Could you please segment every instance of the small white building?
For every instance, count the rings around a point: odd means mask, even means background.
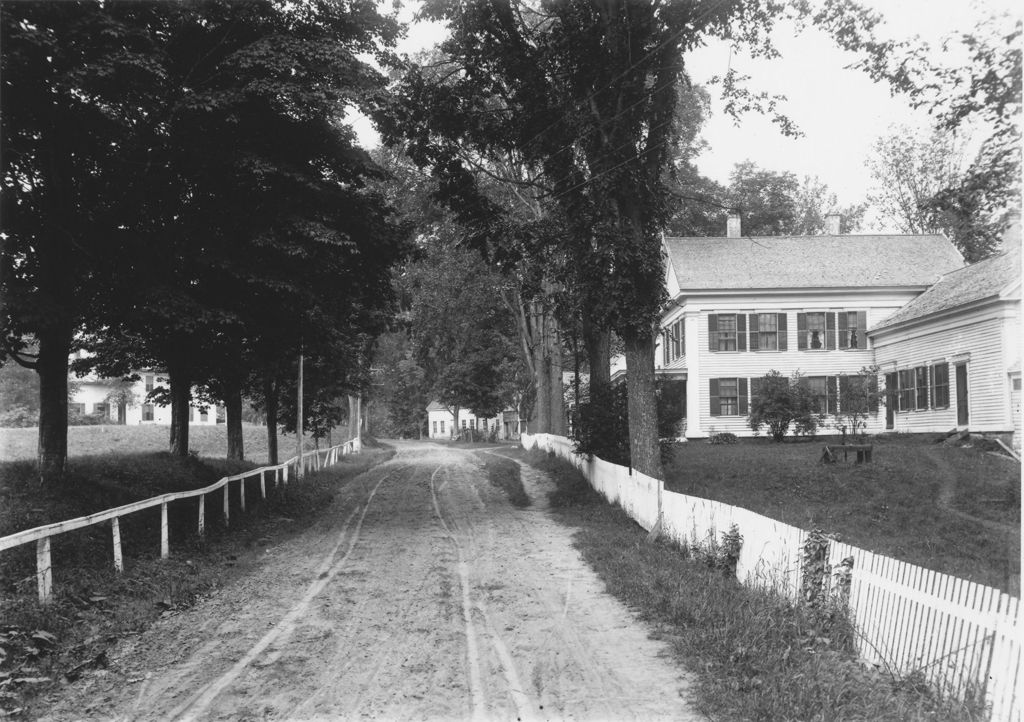
[[[428,437],[434,439],[449,439],[453,437],[453,429],[460,431],[471,429],[481,434],[489,434],[493,432],[498,439],[516,438],[519,432],[518,423],[514,412],[506,411],[492,418],[479,418],[468,409],[459,408],[458,423],[454,425],[452,411],[437,401],[433,401],[427,406],[428,422]]]
[[[133,382],[103,378],[91,374],[81,378],[72,378],[71,382],[77,387],[69,403],[69,415],[98,415],[113,424],[131,425],[146,424],[169,425],[171,421],[171,407],[147,402],[147,394],[157,387],[169,384],[166,373],[150,369],[137,372],[140,380]],[[197,403],[190,407],[190,423],[200,425],[215,425],[217,421],[217,405]]]

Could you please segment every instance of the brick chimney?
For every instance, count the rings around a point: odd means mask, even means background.
[[[825,216],[825,235],[841,235],[841,224],[842,216],[837,213],[832,213]]]
[[[741,229],[741,215],[737,212],[729,212],[727,219],[727,238],[739,238],[742,236]]]

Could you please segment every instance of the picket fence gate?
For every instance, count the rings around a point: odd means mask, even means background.
[[[241,474],[224,477],[213,484],[203,488],[165,494],[81,517],[38,527],[0,538],[0,551],[36,542],[36,574],[39,602],[47,605],[52,598],[51,538],[60,534],[109,521],[111,525],[113,560],[116,571],[123,572],[123,556],[119,519],[126,515],[159,506],[161,511],[160,532],[160,558],[169,557],[168,503],[198,497],[198,513],[197,534],[204,535],[206,495],[222,489],[222,514],[225,525],[229,525],[230,495],[230,482],[238,481],[240,507],[243,512],[246,507],[245,483],[247,479],[259,478],[261,498],[266,499],[268,474],[275,488],[288,485],[290,470],[296,472],[301,463],[303,471],[313,471],[333,466],[341,456],[356,453],[361,449],[361,440],[357,438],[322,450],[307,451],[280,464],[252,469]]]
[[[1021,681],[1021,645],[1019,625],[1019,600],[998,590],[836,542],[829,543],[828,563],[833,571],[852,560],[847,602],[857,633],[858,651],[864,661],[897,676],[919,675],[944,695],[985,700],[992,720],[1021,721],[1021,706],[1017,689]],[[609,502],[620,505],[643,529],[651,530],[658,521],[659,496],[661,501],[661,533],[675,542],[701,545],[717,539],[735,523],[744,539],[736,569],[738,579],[746,584],[769,589],[796,601],[802,593],[801,559],[808,532],[740,507],[664,490],[664,482],[598,458],[576,455],[568,438],[546,434],[521,434],[522,446],[551,452],[572,463]]]

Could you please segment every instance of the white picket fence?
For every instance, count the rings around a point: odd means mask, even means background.
[[[111,525],[114,567],[119,572],[123,571],[123,557],[119,520],[126,515],[159,506],[161,511],[160,536],[161,559],[169,557],[168,503],[198,497],[198,534],[203,535],[205,528],[206,496],[222,489],[222,512],[225,525],[229,525],[230,495],[231,482],[238,481],[238,492],[241,510],[245,512],[246,504],[245,480],[259,477],[261,498],[266,499],[268,477],[275,487],[288,485],[290,472],[295,473],[301,463],[303,471],[314,471],[334,465],[341,456],[358,452],[361,448],[361,440],[356,438],[323,450],[310,450],[277,465],[260,467],[240,474],[222,478],[213,484],[203,488],[165,494],[81,517],[26,530],[0,538],[0,552],[32,542],[36,543],[36,573],[39,602],[46,605],[52,598],[51,538],[57,535],[108,521]]]
[[[1018,688],[1022,655],[1019,625],[1019,600],[996,589],[915,566],[834,541],[829,545],[829,563],[835,571],[845,559],[853,558],[848,605],[858,633],[858,650],[864,660],[898,676],[918,674],[942,693],[963,699],[968,696],[985,699],[993,720],[1022,721]],[[522,446],[552,452],[574,464],[608,501],[619,505],[647,531],[658,521],[658,501],[661,496],[662,533],[677,542],[691,544],[718,538],[735,523],[744,539],[737,565],[737,577],[746,584],[769,588],[796,601],[801,593],[801,556],[808,535],[805,531],[739,507],[665,490],[661,481],[594,457],[589,459],[574,454],[570,440],[548,434],[521,435]]]

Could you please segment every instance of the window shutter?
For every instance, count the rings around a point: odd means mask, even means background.
[[[788,348],[788,340],[787,317],[787,313],[779,313],[777,316],[778,342],[778,351],[786,351]]]
[[[868,380],[868,388],[870,393],[868,406],[870,411],[873,413],[877,413],[879,409],[878,382],[878,377],[873,375]]]
[[[835,318],[836,314],[830,312],[825,314],[826,320],[826,341],[825,348],[828,350],[832,350],[836,349],[836,327]]]
[[[826,414],[833,414],[837,413],[836,382],[836,377],[832,376],[825,376],[826,390]]]
[[[759,349],[759,340],[758,335],[759,327],[758,314],[749,314],[749,348],[751,351],[755,351]]]
[[[666,329],[662,333],[662,341],[663,361],[663,365],[666,366],[669,364],[669,333]]]
[[[719,384],[718,379],[709,379],[710,395],[710,412],[711,416],[721,416],[721,409],[719,391]]]
[[[807,324],[806,313],[797,313],[798,350],[807,350]]]
[[[708,314],[709,351],[718,351],[718,321],[717,314]]]
[[[679,344],[679,351],[678,356],[682,356],[685,355],[685,346],[684,323],[682,319],[676,322],[677,331],[676,331]]]
[[[839,341],[838,345],[840,349],[845,349],[849,347],[848,316],[846,311],[838,313],[838,325]]]
[[[746,314],[736,314],[737,336],[737,351],[745,351],[747,348],[747,339],[746,318]]]
[[[857,317],[858,339],[866,339],[866,311],[857,311]],[[860,348],[866,348],[866,342],[862,340]]]
[[[739,415],[748,415],[749,411],[748,396],[748,382],[747,378],[738,378],[739,410]]]
[[[851,388],[850,379],[847,375],[843,374],[838,377],[839,395],[838,404],[841,405],[844,411],[849,409],[850,407],[849,397]]]

